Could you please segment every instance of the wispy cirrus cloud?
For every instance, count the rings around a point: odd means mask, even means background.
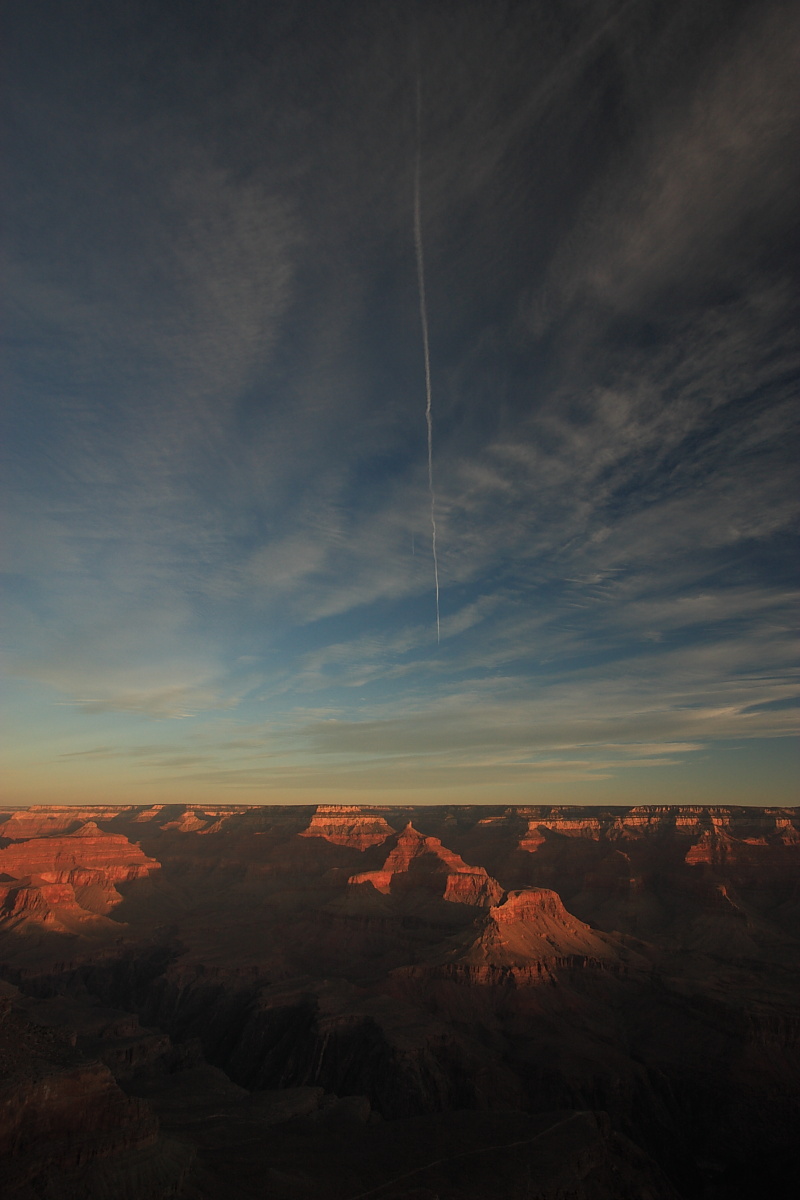
[[[60,15],[27,26],[11,68],[20,130],[11,169],[13,216],[10,388],[19,419],[11,456],[9,627],[14,685],[64,723],[52,744],[94,762],[124,724],[119,760],[174,781],[196,769],[209,785],[252,787],[279,776],[287,788],[372,786],[381,768],[392,787],[467,786],[468,779],[608,780],[639,766],[699,761],[715,741],[769,739],[788,732],[793,581],[786,547],[798,510],[793,478],[797,357],[791,211],[798,175],[788,147],[797,123],[792,53],[798,18],[789,4],[652,6],[621,2],[588,6],[430,8],[419,18],[423,95],[422,192],[434,391],[434,455],[442,594],[442,645],[435,646],[420,342],[410,210],[414,152],[412,41],[405,14],[387,5],[319,6],[307,28],[281,7],[221,16],[213,46],[172,14],[169,62],[122,5],[109,4],[83,31]]]

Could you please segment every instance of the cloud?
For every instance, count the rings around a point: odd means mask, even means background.
[[[771,4],[751,12],[740,26],[721,38],[705,64],[704,75],[693,86],[644,112],[649,125],[634,142],[629,156],[586,197],[584,215],[567,246],[556,255],[550,274],[549,294],[563,305],[580,296],[615,309],[630,309],[665,285],[691,288],[708,268],[739,274],[741,259],[728,239],[748,220],[751,232],[757,219],[762,237],[772,235],[785,217],[797,180],[796,160],[790,149],[797,130],[796,44],[800,31],[796,14],[785,4]]]
[[[103,698],[77,698],[70,702],[89,714],[110,712],[139,714],[154,718],[186,718],[199,711],[235,707],[237,698],[223,698],[211,692],[195,688],[178,685],[149,692],[118,692]]]
[[[797,508],[791,440],[797,425],[789,204],[798,179],[787,145],[796,121],[790,54],[797,19],[791,7],[621,4],[534,6],[428,7],[422,15],[424,235],[429,284],[442,643],[436,646],[425,465],[424,393],[412,240],[413,70],[407,14],[386,4],[359,6],[355,21],[324,5],[301,37],[281,9],[247,10],[247,30],[222,18],[219,44],[204,46],[176,15],[168,61],[112,7],[87,28],[38,25],[14,63],[20,134],[11,180],[18,236],[12,250],[12,389],[20,419],[11,453],[12,671],[47,688],[47,709],[83,725],[89,762],[106,742],[105,722],[163,721],[165,748],[138,753],[140,768],[242,781],[279,778],[295,789],[326,777],[364,788],[384,770],[393,787],[506,778],[591,779],[698,757],[715,739],[783,736],[788,722],[791,585],[785,549]],[[205,722],[209,751],[191,740]]]

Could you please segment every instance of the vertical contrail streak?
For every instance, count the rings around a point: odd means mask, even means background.
[[[421,73],[418,65],[416,85],[416,145],[414,187],[414,232],[420,317],[422,333],[426,398],[427,458],[435,590],[437,643],[440,644],[439,582],[435,511],[435,495],[433,479],[432,435],[432,399],[428,319],[426,297],[421,211],[421,146],[422,104]]]

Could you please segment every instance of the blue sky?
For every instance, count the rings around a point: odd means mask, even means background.
[[[452,3],[130,3],[46,2],[9,16],[6,100],[10,119],[6,264],[6,775],[11,803],[195,801],[202,802],[796,802],[797,380],[798,9],[789,3]],[[437,643],[427,471],[424,378],[413,235],[415,39],[422,96],[421,197],[432,374],[433,459],[441,593],[441,641]]]

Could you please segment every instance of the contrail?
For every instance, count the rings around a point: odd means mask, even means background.
[[[416,143],[414,185],[414,233],[420,317],[421,322],[425,373],[428,475],[436,608],[437,645],[440,641],[439,581],[435,511],[436,502],[433,478],[432,439],[432,400],[428,316],[427,311],[421,211],[422,104],[421,63],[418,26],[414,38],[416,64]],[[532,102],[525,106],[523,117],[526,122],[532,121],[536,108],[542,111],[572,68],[581,66],[588,54],[605,33],[618,23],[622,15],[634,4],[636,0],[622,0],[616,11],[544,79],[535,93]]]
[[[427,311],[421,213],[421,148],[422,102],[421,73],[418,61],[416,87],[416,145],[414,187],[414,232],[420,317],[422,331],[426,400],[427,448],[428,477],[434,572],[436,612],[437,645],[440,641],[439,582],[435,511],[435,495],[433,479],[432,438],[432,400],[428,316]]]

